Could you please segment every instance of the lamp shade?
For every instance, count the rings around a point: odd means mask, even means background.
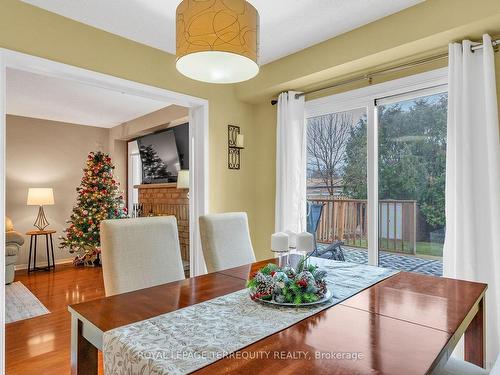
[[[177,189],[189,189],[189,170],[182,170],[178,171],[177,185]]]
[[[212,83],[234,83],[247,80],[257,75],[259,71],[259,67],[257,63],[258,55],[259,18],[257,10],[245,0],[183,0],[176,9],[176,40],[177,70],[184,75],[195,80]]]
[[[39,206],[50,205],[54,205],[54,201],[53,190],[52,188],[29,188],[28,193],[27,201],[27,205],[35,205]]]
[[[238,147],[243,148],[244,146],[244,135],[242,134],[237,134],[236,139],[236,147]]]

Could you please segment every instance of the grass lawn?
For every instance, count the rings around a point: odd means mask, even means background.
[[[416,250],[417,254],[424,255],[428,255],[442,257],[443,253],[443,244],[437,243],[421,242],[417,242],[416,246]]]
[[[443,244],[426,242],[416,242],[416,255],[426,255],[433,256],[442,257],[443,248]],[[355,242],[345,241],[345,244],[348,246],[367,248],[367,239],[362,239],[360,240],[356,240]],[[399,253],[393,250],[393,242],[382,239],[380,243],[381,250],[384,251],[384,248],[389,250],[390,252]],[[404,249],[409,249],[411,243],[405,242]],[[401,242],[398,242],[398,249],[401,245]],[[409,254],[406,252],[399,252],[403,254]]]

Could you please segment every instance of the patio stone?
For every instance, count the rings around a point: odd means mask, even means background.
[[[417,256],[411,256],[381,251],[379,254],[379,264],[381,267],[399,270],[402,271],[414,272],[436,276],[442,276],[442,261],[434,259],[420,258]],[[368,263],[368,254],[366,249],[355,248],[344,246],[342,248],[346,261],[355,263],[366,264]],[[326,248],[329,244],[318,244],[319,250]],[[328,254],[325,254],[324,258],[328,258]]]

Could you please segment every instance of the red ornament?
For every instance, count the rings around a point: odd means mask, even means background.
[[[297,283],[298,286],[303,287],[307,287],[307,281],[305,280],[298,280]]]

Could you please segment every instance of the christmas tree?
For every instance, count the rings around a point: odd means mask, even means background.
[[[140,150],[142,166],[143,167],[144,179],[145,182],[151,182],[152,180],[163,179],[167,179],[170,175],[167,169],[167,166],[158,155],[156,151],[152,145],[145,146],[141,144]]]
[[[69,227],[64,230],[65,235],[61,239],[60,248],[68,248],[70,253],[76,254],[74,262],[76,266],[82,264],[89,265],[94,264],[98,258],[100,251],[100,221],[107,219],[117,219],[127,217],[127,212],[122,195],[119,190],[119,184],[113,177],[114,166],[109,155],[99,151],[89,153],[80,186],[76,188],[78,194],[77,203],[68,221]]]

